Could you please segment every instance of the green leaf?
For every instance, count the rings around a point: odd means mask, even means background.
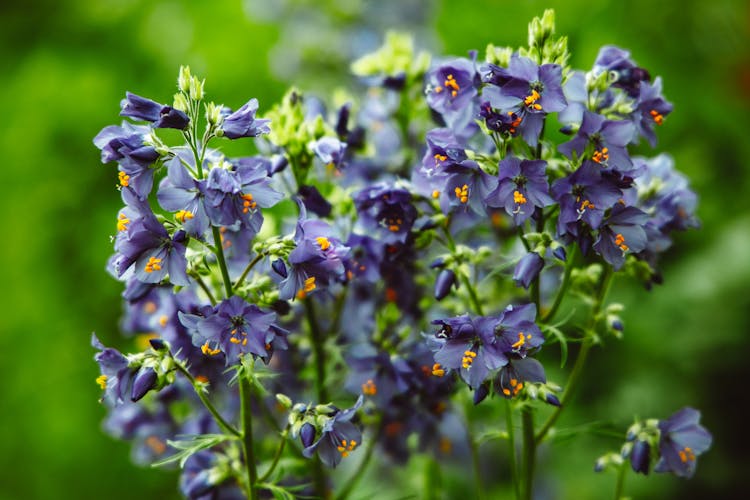
[[[201,450],[210,448],[222,442],[233,439],[233,436],[221,434],[206,434],[202,435],[189,436],[189,439],[183,440],[168,440],[167,443],[174,448],[181,451],[167,458],[152,464],[152,467],[157,467],[176,462],[178,462],[181,469],[189,457]]]
[[[553,325],[542,325],[541,327],[542,331],[546,333],[550,333],[559,341],[561,349],[561,368],[563,368],[567,361],[568,352],[567,339],[562,331]]]

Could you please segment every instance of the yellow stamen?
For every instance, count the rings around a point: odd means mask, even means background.
[[[222,351],[217,347],[216,349],[211,349],[209,345],[209,341],[207,341],[201,346],[201,350],[204,355],[206,355],[213,356],[218,354]]]
[[[509,131],[511,134],[515,134],[516,132],[517,127],[521,124],[522,119],[521,117],[516,115],[512,112],[508,112],[508,115],[512,117],[516,116],[515,117],[511,123],[509,127]]]
[[[341,454],[343,458],[347,457],[351,451],[355,449],[358,443],[354,440],[349,441],[345,440],[342,440],[340,445],[336,448]]]
[[[106,389],[107,385],[107,381],[108,377],[105,375],[100,375],[100,376],[96,378],[96,382],[100,387],[102,390]]]
[[[600,150],[598,150],[594,152],[592,156],[592,160],[598,163],[602,163],[607,161],[609,158],[608,151],[608,147],[604,147]]]
[[[531,94],[527,96],[524,100],[525,105],[532,108],[536,110],[541,110],[542,106],[536,102],[542,97],[536,90],[532,90]]]
[[[122,187],[128,187],[129,185],[130,176],[124,172],[120,171],[118,174],[119,182]]]
[[[444,86],[451,89],[451,96],[455,98],[460,88],[452,74],[449,74],[444,82]]]
[[[145,313],[149,314],[153,314],[157,310],[157,306],[155,302],[151,301],[149,301],[144,304],[143,309]]]
[[[175,218],[181,222],[185,224],[186,220],[190,220],[194,218],[194,216],[192,212],[185,210],[180,210],[175,214]]]
[[[462,367],[466,369],[469,369],[472,365],[477,355],[476,352],[475,352],[468,350],[464,352],[464,356],[462,359]]]
[[[449,158],[445,155],[442,155],[438,153],[437,152],[434,156],[436,166],[437,166],[439,162],[443,162],[447,160]]]
[[[373,380],[372,379],[368,379],[365,383],[361,385],[362,391],[362,393],[368,396],[373,396],[377,394],[377,387]]]
[[[316,240],[319,245],[323,251],[326,251],[331,245],[330,241],[325,237],[317,237]]]
[[[457,187],[453,190],[456,196],[462,204],[466,204],[468,201],[469,193],[469,189],[467,184],[465,184],[461,187]]]
[[[144,269],[146,273],[151,273],[155,271],[158,271],[162,269],[161,265],[162,259],[160,258],[150,257]]]
[[[662,125],[663,123],[663,119],[664,119],[663,115],[658,112],[657,111],[652,109],[650,112],[650,114],[654,120],[654,122],[658,125]]]
[[[519,332],[518,335],[518,341],[512,344],[513,349],[520,349],[524,344],[525,346],[526,341],[531,339],[531,335],[530,334],[526,334],[526,336],[523,332]]]
[[[156,455],[162,455],[167,449],[165,442],[160,439],[156,436],[153,435],[146,438],[145,443]]]
[[[297,291],[297,298],[303,299],[311,292],[316,289],[315,277],[308,277],[304,282],[303,288]]]
[[[694,461],[695,459],[695,455],[693,451],[690,447],[686,447],[684,448],[678,452],[680,459],[683,463],[687,463],[689,461]]]
[[[527,200],[524,195],[520,192],[516,190],[513,194],[514,199],[514,203],[521,205],[527,203]]]
[[[433,376],[442,377],[445,375],[445,371],[441,366],[439,363],[435,363],[432,368],[431,372]]]
[[[257,207],[257,203],[254,200],[252,194],[245,194],[240,197],[244,200],[243,203],[243,213],[248,213],[250,209],[254,209]]]
[[[619,247],[622,251],[624,253],[628,251],[629,250],[629,246],[625,244],[625,239],[622,234],[618,233],[615,236],[615,245]]]
[[[440,191],[438,190],[434,190],[432,193],[432,197],[435,199],[439,198],[440,194]]]
[[[117,230],[120,231],[125,231],[127,228],[127,224],[131,222],[130,221],[124,213],[119,213],[118,215],[117,226]]]

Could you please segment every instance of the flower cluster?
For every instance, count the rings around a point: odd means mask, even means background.
[[[123,207],[118,211],[109,271],[125,284],[122,330],[132,338],[138,352],[126,355],[93,339],[102,376],[97,379],[109,410],[105,428],[116,437],[132,440],[138,461],[181,464],[181,493],[190,498],[330,495],[332,469],[365,446],[363,467],[376,450],[402,464],[421,452],[460,462],[477,452],[476,428],[498,433],[496,420],[479,417],[473,407],[481,404],[488,414],[505,407],[507,437],[512,440],[515,414],[522,413],[526,448],[541,444],[570,398],[588,352],[609,335],[622,337],[621,305],[605,303],[612,277],[634,277],[648,286],[658,281],[657,258],[670,246],[673,231],[695,227],[695,196],[669,156],[633,157],[629,151],[642,139],[655,145],[655,129],[666,124],[672,107],[661,94],[661,84],[619,47],[604,47],[587,73],[569,68],[566,38],[555,35],[553,14],[549,12],[530,24],[529,46],[517,50],[489,46],[485,55],[434,60],[415,51],[409,37],[391,33],[382,48],[352,64],[367,88],[364,100],[336,98],[337,106],[292,88],[277,105],[264,110],[255,98],[235,110],[205,100],[204,82],[183,66],[171,106],[127,92],[120,115],[133,120],[104,128],[94,139],[104,163],[115,162]],[[659,453],[656,470],[692,476],[696,456],[709,448],[710,437],[689,408],[669,419],[634,430],[627,454],[637,472],[647,472]],[[542,362],[558,342],[564,356],[569,342],[581,342],[579,361],[562,397],[560,386],[548,380]],[[220,141],[252,138],[259,154],[231,159],[220,150]],[[584,320],[575,315],[554,323],[568,296],[582,297]],[[541,401],[554,407],[549,421],[536,430],[530,417]],[[547,137],[552,123],[562,123],[567,139],[558,145]],[[356,476],[341,491],[344,498],[356,484]],[[347,410],[333,404],[356,400]],[[171,144],[176,132],[184,142]]]

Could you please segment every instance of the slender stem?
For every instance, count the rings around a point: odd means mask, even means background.
[[[178,370],[189,380],[198,396],[203,404],[216,421],[220,428],[237,437],[241,437],[241,433],[237,429],[224,419],[209,399],[190,372],[186,369],[180,361],[175,359],[175,364]]]
[[[259,484],[265,482],[271,475],[275,469],[283,453],[286,444],[287,438],[289,431],[289,425],[281,432],[281,439],[278,447],[274,456],[271,464],[269,468],[258,480]]]
[[[214,242],[216,249],[216,255],[221,271],[227,298],[231,297],[233,294],[232,286],[227,267],[222,244],[220,231],[218,227],[212,226]]]
[[[626,462],[621,464],[618,473],[616,486],[614,499],[619,500],[622,498],[624,487],[625,478],[627,473],[628,467]]]
[[[591,313],[586,331],[587,335],[583,342],[572,370],[566,387],[561,398],[561,405],[557,407],[536,435],[536,443],[539,444],[545,437],[560,415],[572,396],[581,377],[589,352],[594,344],[594,340],[590,334],[591,330],[595,327],[598,315],[608,291],[612,276],[612,271],[610,267],[606,267],[600,282],[598,293],[594,304]]]
[[[481,474],[478,446],[474,437],[473,428],[467,413],[467,426],[470,450],[471,454],[473,471],[474,473],[474,479],[476,491],[476,497],[480,500],[484,499]]]
[[[325,382],[326,374],[326,370],[324,354],[324,339],[317,320],[314,305],[309,297],[303,300],[303,301],[310,330],[312,347],[315,359],[316,377],[316,390],[318,403],[325,404],[328,400],[327,388]]]
[[[527,500],[531,500],[532,496],[536,446],[534,435],[534,431],[533,408],[527,405],[523,407],[522,412],[523,454],[523,498]]]
[[[336,500],[345,500],[351,493],[362,477],[370,462],[375,448],[375,444],[379,441],[380,435],[382,431],[382,426],[371,439],[369,439],[366,447],[365,454],[356,471],[349,479],[336,497]]]
[[[317,491],[318,498],[326,500],[331,499],[331,492],[328,488],[328,484],[327,475],[322,463],[317,456],[313,458],[313,477],[316,491]]]
[[[514,490],[516,500],[521,500],[520,483],[516,457],[515,438],[514,425],[513,420],[512,405],[510,400],[506,399],[506,423],[508,436],[509,450],[509,458],[511,473],[511,478]]]
[[[247,374],[242,374],[240,381],[241,416],[242,424],[243,449],[248,477],[248,498],[252,500],[257,500],[258,496],[256,491],[257,477],[256,461],[253,446],[252,417],[251,398],[252,386]]]
[[[209,288],[203,280],[199,274],[196,273],[191,275],[206,294],[211,304],[215,306],[217,302]]]
[[[483,315],[483,309],[478,297],[477,293],[471,282],[468,277],[462,275],[461,280],[466,287],[468,291],[470,300],[474,308],[476,313],[481,316]]]
[[[564,272],[561,283],[553,303],[547,313],[542,316],[541,321],[543,323],[549,323],[556,313],[560,306],[569,286],[571,273],[574,266],[577,252],[577,246],[573,245],[571,252],[567,259]]]
[[[540,278],[541,273],[538,273],[534,279],[531,285],[531,298],[535,305],[536,305],[537,313],[541,315]],[[541,234],[544,230],[545,221],[543,209],[537,209],[538,218],[536,221],[536,232]]]
[[[234,285],[234,289],[237,290],[243,282],[249,273],[257,263],[261,261],[266,254],[264,253],[259,253],[246,267]]]

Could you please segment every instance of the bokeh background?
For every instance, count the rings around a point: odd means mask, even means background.
[[[750,311],[750,139],[747,114],[750,107],[750,12],[746,0],[473,1],[215,0],[210,2],[166,0],[4,0],[0,7],[0,210],[5,241],[0,247],[3,278],[0,327],[0,499],[178,498],[175,473],[139,468],[129,462],[129,446],[105,436],[99,426],[106,410],[98,403],[97,370],[88,341],[92,331],[116,346],[120,286],[104,270],[119,203],[114,165],[102,165],[91,140],[102,127],[118,121],[119,101],[127,90],[162,101],[170,101],[179,64],[189,64],[196,74],[206,77],[209,97],[235,108],[254,95],[266,111],[291,82],[307,91],[354,84],[347,74],[347,61],[378,44],[385,28],[407,28],[415,32],[420,45],[437,53],[460,55],[491,42],[500,45],[524,45],[528,21],[548,7],[556,8],[558,32],[569,36],[573,67],[590,68],[600,45],[610,43],[629,48],[638,63],[664,79],[665,94],[676,106],[660,133],[659,151],[670,151],[700,197],[701,230],[678,235],[663,264],[665,283],[648,293],[636,284],[619,281],[612,296],[626,303],[624,342],[609,342],[594,355],[575,407],[565,413],[560,425],[599,421],[626,428],[634,415],[664,417],[686,404],[699,408],[715,439],[713,449],[701,459],[695,479],[686,482],[670,476],[628,477],[627,492],[637,498],[742,498],[748,487],[748,403]],[[578,440],[558,442],[540,453],[540,470],[546,470],[539,491],[544,498],[609,498],[615,478],[591,471],[596,456],[619,446],[616,439],[589,433]],[[375,470],[361,483],[362,498],[418,497],[420,488],[407,470]],[[446,499],[462,494],[445,479]],[[381,478],[389,478],[390,490],[376,487]],[[489,463],[486,478],[498,476]]]

